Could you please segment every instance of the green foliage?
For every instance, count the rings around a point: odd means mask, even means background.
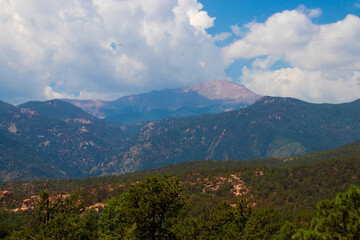
[[[328,200],[324,200],[320,201],[317,207],[317,214],[313,219],[311,225],[311,229],[315,230],[315,231],[328,233],[335,239],[360,239],[360,190],[357,186],[352,185],[347,192],[338,194],[335,199]]]
[[[201,231],[199,221],[198,219],[189,215],[184,216],[180,215],[176,222],[173,226],[171,231],[175,234],[175,239],[187,240],[191,240],[199,238]]]
[[[291,239],[296,240],[333,240],[333,238],[327,233],[322,233],[312,230],[303,229],[299,229],[296,233],[297,234],[293,235]]]
[[[86,237],[81,224],[80,225],[81,219],[80,214],[83,213],[85,209],[82,202],[79,198],[79,194],[74,194],[70,196],[62,195],[58,196],[54,199],[51,199],[49,193],[45,191],[43,191],[39,194],[40,198],[37,205],[34,210],[30,211],[31,216],[29,222],[19,231],[14,234],[16,239],[80,239]]]
[[[80,231],[79,232],[79,239],[90,240],[100,239],[99,236],[99,229],[98,231],[99,225],[98,226],[99,218],[99,214],[97,211],[93,210],[89,210],[84,213],[81,214],[80,217],[81,220],[79,224]]]
[[[134,184],[117,198],[112,198],[108,200],[105,207],[98,212],[93,210],[86,210],[78,194],[51,196],[48,192],[42,191],[38,202],[34,209],[21,213],[13,213],[5,211],[0,214],[0,237],[7,239],[69,239],[194,239],[202,240],[209,239],[241,239],[253,240],[258,239],[281,240],[358,240],[360,236],[360,189],[353,185],[344,193],[340,193],[333,199],[320,201],[317,206],[317,210],[310,224],[308,211],[300,209],[292,212],[285,208],[278,210],[263,208],[253,208],[251,203],[244,199],[236,199],[235,204],[231,205],[226,201],[221,201],[215,205],[212,198],[188,198],[178,178],[169,176],[149,175],[142,181]],[[202,212],[191,210],[199,206],[193,204],[195,199],[200,199],[207,207]],[[21,224],[25,225],[19,230]]]
[[[287,240],[291,239],[291,238],[296,232],[296,228],[293,223],[287,221],[282,225],[280,229],[276,234],[272,235],[271,240]]]
[[[199,239],[220,239],[224,238],[229,239],[229,235],[232,235],[238,231],[234,217],[234,213],[233,209],[229,204],[224,201],[216,206],[215,208],[211,209],[209,213],[204,215],[200,218],[200,222],[201,232]]]
[[[298,164],[300,163],[304,164],[314,162],[318,162],[331,159],[341,159],[353,157],[360,156],[360,141],[356,141],[356,142],[351,143],[332,149],[324,151],[311,153],[304,155],[297,156],[293,157],[287,159],[287,162],[292,163]]]
[[[26,215],[21,214],[21,213],[12,212],[4,210],[0,210],[0,239],[10,239],[11,234],[22,226],[29,220]]]
[[[321,239],[356,240],[360,239],[360,189],[353,185],[345,192],[345,193],[338,193],[335,199],[323,200],[318,203],[316,216],[312,220],[310,229],[301,229],[295,234],[294,239]]]
[[[183,193],[183,189],[177,178],[166,176],[160,177],[155,175],[146,177],[145,180],[130,188],[129,191],[121,195],[119,199],[111,199],[101,214],[99,223],[100,229],[102,235],[108,235],[110,240],[123,237],[128,238],[133,237],[137,239],[171,239],[175,236],[172,231],[172,227],[175,223],[177,217],[185,207],[186,197]]]
[[[185,205],[185,196],[181,194],[183,189],[178,179],[173,177],[165,176],[161,178],[157,176],[148,176],[145,180],[129,190],[129,192],[124,194],[124,206],[127,211],[127,215],[130,221],[136,224],[136,229],[138,232],[137,236],[140,238],[159,239],[169,239],[173,234],[170,232],[171,226],[177,216],[184,207]]]
[[[37,193],[44,187],[53,192],[69,191],[67,192],[79,191],[84,201],[87,206],[100,202],[104,202],[111,197],[117,197],[128,190],[134,182],[140,181],[150,174],[172,174],[178,176],[186,193],[190,196],[189,203],[195,206],[190,209],[192,216],[200,214],[210,207],[214,206],[224,200],[235,204],[235,196],[232,191],[234,184],[226,181],[215,191],[207,191],[203,193],[204,187],[211,181],[216,182],[215,177],[222,177],[229,180],[234,173],[243,181],[249,192],[242,197],[249,198],[251,195],[251,201],[256,203],[258,208],[292,209],[296,212],[315,209],[317,202],[323,199],[335,197],[336,193],[344,191],[352,184],[360,185],[360,178],[358,174],[360,170],[360,157],[350,157],[352,158],[334,159],[303,165],[287,167],[278,167],[278,161],[268,160],[276,165],[274,167],[258,165],[260,160],[250,161],[201,161],[169,166],[163,168],[133,173],[125,175],[78,179],[5,183],[0,185],[1,189],[15,193],[5,202],[10,203],[14,200],[19,202]],[[311,219],[312,215],[304,216]]]
[[[208,212],[199,217],[200,234],[198,238],[201,239],[240,239],[242,235],[241,234],[248,220],[251,215],[253,210],[249,202],[239,198],[236,202],[236,206],[234,207],[224,201],[220,203],[215,207]]]
[[[254,212],[248,220],[243,231],[243,235],[242,238],[245,239],[251,240],[260,239],[270,239],[272,235],[279,231],[282,224],[279,220],[279,218],[276,212],[276,211],[268,209],[262,209]]]
[[[100,236],[104,239],[119,239],[123,238],[125,234],[125,230],[128,225],[127,220],[125,214],[125,210],[123,206],[123,198],[121,197],[119,198],[112,198],[108,200],[105,208],[101,212],[99,218],[99,226]]]

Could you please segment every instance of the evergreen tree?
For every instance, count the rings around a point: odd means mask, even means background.
[[[14,234],[14,239],[85,239],[89,239],[83,235],[84,232],[80,223],[81,221],[80,214],[85,211],[82,200],[81,202],[79,196],[77,193],[67,196],[63,195],[56,197],[53,201],[50,197],[49,193],[42,190],[39,196],[40,198],[36,206],[33,210],[29,210],[31,215],[30,219],[27,225],[25,226],[19,231]]]
[[[102,213],[100,217],[100,230],[104,236],[108,235],[110,239],[119,237],[141,239],[172,239],[176,236],[172,231],[172,227],[175,223],[177,217],[184,208],[186,204],[186,198],[183,192],[183,188],[179,183],[178,178],[167,176],[160,177],[157,175],[150,175],[143,181],[132,187],[118,199],[112,199]]]
[[[360,239],[360,189],[353,185],[344,193],[338,193],[335,199],[328,200],[324,200],[320,201],[317,207],[317,212],[316,216],[312,220],[311,228],[316,231],[329,233],[334,239],[352,239],[356,240]]]
[[[342,240],[356,240],[360,239],[360,189],[353,185],[345,192],[345,193],[338,193],[335,199],[323,200],[318,203],[316,216],[312,220],[310,230],[299,229],[292,239],[302,239],[306,240],[314,239],[325,240],[329,239]]]

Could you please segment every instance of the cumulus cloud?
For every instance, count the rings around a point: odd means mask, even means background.
[[[223,48],[224,55],[230,64],[237,59],[248,59],[254,62],[251,68],[243,68],[241,81],[255,91],[261,94],[298,97],[305,100],[321,102],[326,101],[336,102],[349,101],[360,97],[360,80],[359,76],[360,60],[360,18],[354,15],[349,15],[337,22],[328,24],[316,24],[312,22],[312,18],[320,16],[321,9],[306,9],[303,5],[292,11],[287,10],[273,15],[263,23],[254,22],[245,26],[248,31],[242,38]],[[283,67],[274,68],[275,62],[282,62]]]
[[[215,18],[208,16],[207,12],[202,10],[203,6],[196,0],[134,0],[92,0],[56,1],[34,0],[24,1],[14,0],[0,2],[0,77],[1,85],[0,94],[4,100],[19,102],[30,99],[41,99],[57,97],[87,97],[113,99],[125,94],[169,87],[178,87],[192,84],[201,81],[224,78],[226,65],[221,49],[215,45],[215,39],[206,33],[206,29],[213,26]]]
[[[33,99],[64,98],[62,97],[115,99],[123,95],[159,89],[186,86],[202,81],[228,78],[224,72],[230,64],[239,59],[246,59],[252,62],[251,66],[242,69],[241,82],[260,94],[298,97],[305,100],[321,102],[326,101],[336,102],[349,101],[359,97],[360,41],[360,17],[351,14],[336,22],[327,24],[317,24],[312,21],[323,13],[320,9],[309,9],[301,5],[296,9],[276,13],[262,23],[254,21],[242,26],[234,25],[230,27],[232,32],[223,32],[211,37],[206,30],[214,25],[215,17],[208,14],[197,0],[92,0],[56,1],[34,0],[23,1],[13,0],[0,2],[0,95],[2,100],[18,103]],[[238,39],[223,48],[216,47],[216,42],[227,40],[230,36]]]
[[[269,70],[257,68],[247,69],[249,68],[243,67],[242,83],[254,91],[260,94],[277,96],[290,97],[306,100],[313,102],[344,102],[351,101],[359,97],[360,85],[360,72],[358,71],[344,73],[333,75],[333,73],[321,71],[322,70],[306,70],[295,67],[283,68],[276,70]]]

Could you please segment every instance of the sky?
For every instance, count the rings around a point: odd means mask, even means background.
[[[227,79],[244,85],[256,93],[264,95],[298,98],[310,102],[329,102],[333,103],[348,102],[360,98],[360,0],[315,0],[311,1],[283,0],[94,0],[49,1],[44,0],[1,0],[0,8],[0,100],[15,104],[33,100],[43,100],[57,98],[69,98],[114,100],[125,95],[164,89],[189,86],[196,83],[220,79]]]

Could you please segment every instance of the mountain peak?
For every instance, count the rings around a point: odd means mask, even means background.
[[[72,119],[84,119],[93,121],[96,119],[91,115],[75,105],[62,100],[54,99],[55,100],[44,101],[46,102],[34,101],[29,102],[19,105],[20,108],[25,108],[30,109],[36,112],[41,115],[51,119],[64,120],[69,118]]]
[[[81,108],[94,116],[121,123],[133,123],[141,121],[151,121],[158,120],[170,117],[177,117],[197,115],[208,113],[215,113],[240,109],[252,104],[262,96],[253,93],[245,87],[234,82],[226,80],[216,80],[197,84],[189,87],[174,89],[166,89],[158,91],[152,91],[147,93],[124,96],[114,101],[88,100],[65,100]]]
[[[0,100],[0,113],[8,113],[9,111],[13,111],[17,108],[16,107],[8,103],[4,102]]]
[[[244,86],[228,80],[214,80],[212,81],[199,83],[190,87],[184,88],[183,89],[184,92],[193,91],[197,92],[200,95],[212,100],[219,100],[219,99],[223,100],[227,99],[230,100],[234,100],[237,102],[253,102],[261,96],[254,93]]]

